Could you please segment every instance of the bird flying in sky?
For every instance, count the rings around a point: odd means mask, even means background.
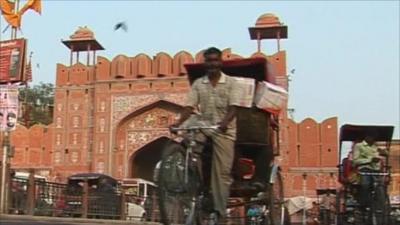
[[[126,32],[128,31],[128,27],[126,23],[124,22],[121,22],[117,23],[114,27],[114,31],[116,31],[120,29],[121,29]]]

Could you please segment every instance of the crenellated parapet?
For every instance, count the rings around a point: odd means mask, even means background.
[[[85,85],[100,81],[142,80],[149,79],[156,79],[177,78],[186,76],[187,72],[184,65],[190,63],[200,63],[204,61],[203,56],[203,50],[193,55],[186,51],[181,51],[172,56],[164,52],[157,53],[153,58],[146,54],[141,53],[131,57],[122,54],[118,55],[111,59],[100,56],[97,57],[95,66],[78,63],[68,66],[61,64],[57,64],[57,76],[56,80],[57,86],[72,85]],[[267,59],[278,79],[284,79],[280,83],[286,87],[286,54],[284,50],[271,55],[266,55],[260,52],[253,53],[250,57],[262,57]],[[223,60],[233,60],[245,57],[232,52],[230,48],[223,49]]]

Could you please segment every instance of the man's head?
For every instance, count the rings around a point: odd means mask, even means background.
[[[374,130],[373,130],[366,132],[365,139],[364,139],[367,143],[369,145],[373,145],[375,143],[376,139],[378,136],[378,132]]]
[[[206,72],[209,73],[215,73],[220,71],[222,66],[222,53],[220,49],[213,47],[209,47],[211,48],[206,49],[203,54],[205,62]]]
[[[16,114],[12,112],[11,112],[7,114],[7,126],[10,127],[14,127],[16,123]]]

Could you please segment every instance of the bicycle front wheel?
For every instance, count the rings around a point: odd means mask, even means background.
[[[290,224],[290,219],[287,208],[285,207],[284,202],[283,182],[281,173],[278,170],[277,174],[276,179],[274,184],[270,184],[268,191],[267,189],[269,196],[268,201],[269,217],[265,220],[266,224],[271,225],[286,225]]]
[[[198,193],[200,182],[199,175],[196,169],[192,166],[190,166],[191,162],[190,162],[188,167],[185,166],[185,149],[180,144],[175,143],[171,144],[164,150],[158,174],[158,184],[159,206],[161,218],[161,222],[165,225],[180,224],[194,224],[196,220],[198,205]],[[188,182],[185,181],[185,169],[188,168]]]

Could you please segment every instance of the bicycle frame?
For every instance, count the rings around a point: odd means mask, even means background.
[[[218,129],[218,126],[214,125],[215,126],[196,126],[188,127],[176,128],[172,128],[171,131],[187,131],[187,133],[186,137],[189,141],[189,145],[186,149],[185,156],[185,175],[184,179],[186,185],[189,181],[189,162],[190,160],[194,161],[192,156],[193,154],[193,149],[197,144],[195,138],[195,133],[196,131],[200,131],[204,129],[209,129],[214,130]]]
[[[189,160],[192,159],[193,149],[196,145],[197,145],[195,140],[194,139],[194,131],[190,131],[189,133],[188,131],[189,141],[189,146],[190,147],[186,148],[185,159],[185,176],[184,178],[185,184],[188,184],[189,176]]]

